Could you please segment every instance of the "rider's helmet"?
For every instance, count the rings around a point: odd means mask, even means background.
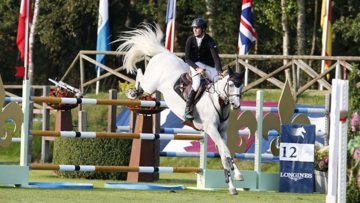
[[[194,27],[207,28],[207,24],[205,20],[202,18],[195,18],[197,19],[193,20],[191,27]]]

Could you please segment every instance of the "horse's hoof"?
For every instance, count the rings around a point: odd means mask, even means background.
[[[243,175],[239,174],[240,175],[234,175],[234,180],[239,181],[243,181],[244,179]]]
[[[134,88],[129,88],[129,89],[125,91],[125,95],[130,99],[136,99],[138,95],[137,92],[138,91]]]
[[[231,188],[233,189],[229,189],[229,194],[232,195],[238,195],[238,193],[236,189],[237,188]]]

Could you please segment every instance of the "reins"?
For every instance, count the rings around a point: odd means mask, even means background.
[[[222,110],[228,106],[229,104],[229,95],[225,90],[225,89],[228,84],[225,85],[223,90],[226,98],[222,98],[222,94],[220,93],[219,92],[215,85],[216,81],[215,83],[211,83],[211,87],[212,85],[214,88],[215,93],[218,95],[218,101],[220,108],[220,110],[217,109],[214,101],[210,95],[210,99],[212,103],[212,104],[216,111],[219,117],[221,123],[226,121],[229,118],[230,114],[230,113],[225,117],[224,118]],[[208,91],[209,87],[207,90],[208,93],[211,94],[213,94]]]

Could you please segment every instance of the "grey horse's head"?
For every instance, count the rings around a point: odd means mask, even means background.
[[[241,92],[243,88],[243,79],[245,71],[245,70],[240,73],[237,73],[231,70],[233,69],[229,68],[228,69],[229,76],[226,91],[230,105],[231,105],[231,109],[239,109],[240,107],[240,100]]]

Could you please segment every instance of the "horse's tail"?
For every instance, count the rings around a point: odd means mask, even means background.
[[[123,32],[123,34],[117,41],[123,42],[117,49],[118,54],[122,54],[119,52],[127,52],[123,58],[123,62],[124,66],[128,72],[134,73],[137,69],[135,65],[137,62],[143,60],[147,56],[151,57],[157,54],[165,52],[170,52],[160,43],[163,37],[163,33],[158,25],[145,24],[141,24],[141,29],[131,30],[133,31],[127,31]]]

